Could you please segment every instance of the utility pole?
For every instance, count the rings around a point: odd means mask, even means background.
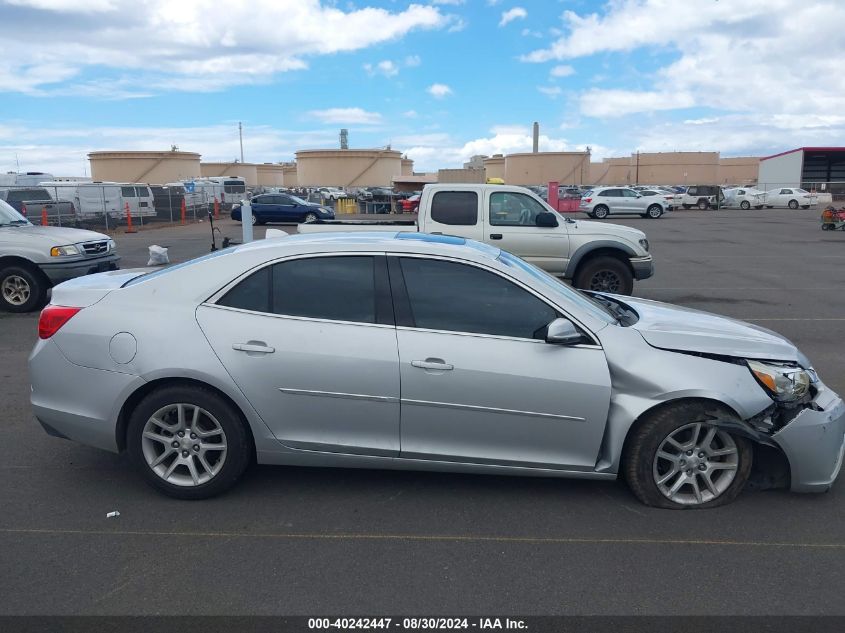
[[[636,167],[635,184],[638,185],[639,183],[639,165],[640,153],[641,152],[637,151],[636,158]]]
[[[242,125],[241,121],[240,123],[239,121],[239,130],[240,152],[240,160],[243,165],[244,159],[243,146]]]

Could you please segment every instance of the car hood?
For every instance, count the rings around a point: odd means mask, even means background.
[[[63,245],[94,241],[100,241],[110,239],[107,235],[89,230],[61,227],[29,225],[10,227],[6,230],[13,231],[17,239],[24,239],[42,241],[51,245],[59,246]]]
[[[798,362],[805,367],[809,366],[807,359],[788,339],[770,330],[741,321],[701,311],[649,300],[619,296],[618,300],[634,309],[639,315],[639,321],[632,325],[651,346],[669,350],[695,352],[734,357]]]
[[[581,220],[574,220],[570,223],[566,223],[570,231],[591,235],[610,235],[623,238],[637,244],[640,239],[646,239],[645,232],[627,226],[609,223]]]

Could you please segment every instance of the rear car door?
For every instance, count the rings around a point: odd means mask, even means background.
[[[547,208],[530,196],[521,192],[493,191],[488,194],[487,205],[487,237],[490,243],[519,256],[553,274],[564,274],[569,257],[569,234],[560,227],[537,227],[535,218],[541,213],[550,212]]]
[[[610,376],[603,351],[595,343],[568,347],[547,344],[544,340],[546,326],[559,315],[549,303],[507,277],[474,264],[447,259],[407,256],[389,257],[391,283],[394,293],[402,389],[401,412],[401,457],[412,459],[589,470],[593,470],[606,425],[610,393]]]
[[[427,233],[452,235],[484,242],[484,228],[480,208],[479,194],[472,190],[441,190],[434,193],[429,204],[428,215],[425,221],[425,229]]]
[[[243,277],[197,309],[197,320],[212,347],[230,375],[281,443],[292,448],[307,450],[381,456],[397,456],[399,449],[399,368],[396,338],[385,259],[381,254],[354,254],[298,257],[271,264]]]

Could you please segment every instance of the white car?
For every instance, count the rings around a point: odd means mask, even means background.
[[[348,197],[349,194],[342,190],[337,188],[330,187],[319,188],[318,192],[322,198],[330,200],[339,200],[337,199]]]
[[[747,187],[738,187],[724,190],[727,206],[734,207],[738,207],[744,210],[752,208],[761,209],[765,206],[767,198],[767,193],[758,189]]]
[[[771,208],[776,207],[787,207],[791,209],[797,209],[800,207],[806,209],[817,203],[817,198],[809,192],[800,188],[780,188],[767,191],[766,207]]]
[[[644,196],[639,192],[627,187],[598,187],[583,194],[578,210],[583,212],[592,218],[603,219],[610,215],[634,214],[654,219],[659,218],[673,205],[662,196]]]

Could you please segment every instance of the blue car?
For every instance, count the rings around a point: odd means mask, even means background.
[[[250,200],[252,211],[252,224],[262,225],[269,222],[292,223],[313,222],[319,220],[330,220],[336,218],[333,210],[315,203],[308,202],[290,194],[263,194],[254,197]],[[241,221],[241,204],[237,203],[232,207],[231,216],[233,220]]]

